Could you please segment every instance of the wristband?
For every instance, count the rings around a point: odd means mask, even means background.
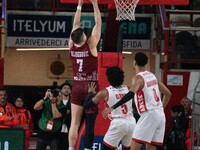
[[[77,7],[77,10],[81,10],[82,8],[81,4],[80,6],[79,4]]]

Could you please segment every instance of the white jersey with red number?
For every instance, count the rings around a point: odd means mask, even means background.
[[[127,86],[125,85],[124,85],[119,86],[121,87],[115,88],[112,86],[107,87],[106,89],[108,93],[109,96],[108,97],[107,103],[109,107],[113,106],[116,103],[121,100],[121,99],[124,95],[128,93],[129,90]],[[111,112],[111,118],[122,118],[126,117],[133,116],[132,101],[131,99],[130,101],[129,101],[115,109]]]
[[[148,71],[143,71],[136,74],[142,77],[144,81],[144,87],[139,90],[138,91],[135,96],[135,103],[139,114],[141,114],[149,110],[156,109],[160,108],[163,109],[162,101],[161,100],[160,93],[158,85],[158,83],[157,79],[154,74]]]

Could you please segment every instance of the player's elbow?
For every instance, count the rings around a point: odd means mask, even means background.
[[[99,29],[100,30],[101,30],[102,22],[103,21],[97,20],[95,23],[95,27]]]
[[[169,94],[170,99],[172,95],[172,94],[169,90],[168,96]]]
[[[171,99],[172,94],[169,90],[166,94],[166,97],[168,101]]]

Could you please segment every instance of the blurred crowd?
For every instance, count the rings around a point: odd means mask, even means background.
[[[70,125],[71,118],[70,101],[71,88],[72,88],[70,83],[64,83],[58,88],[47,89],[45,93],[44,98],[36,102],[36,103],[33,107],[35,111],[41,110],[41,116],[38,122],[39,128],[37,132],[37,149],[46,149],[47,145],[53,150],[58,150],[68,149],[68,133]],[[2,87],[0,89],[0,128],[10,128],[23,129],[25,132],[25,149],[28,150],[30,145],[29,146],[30,137],[33,135],[34,125],[31,112],[26,108],[25,103],[25,99],[21,96],[14,96],[13,99],[8,101],[8,93],[6,88]]]

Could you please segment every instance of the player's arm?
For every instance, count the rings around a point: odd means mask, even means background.
[[[81,15],[81,11],[83,3],[83,0],[79,0],[76,12],[74,18],[74,20],[71,33],[76,29],[80,27],[80,21]],[[71,48],[73,44],[73,41],[71,39],[71,35],[69,38],[69,48]]]
[[[93,105],[99,104],[98,103],[102,100],[106,100],[107,95],[107,91],[105,89],[101,91],[99,91],[94,97],[94,94],[92,92],[88,93],[88,95],[85,101],[83,106],[85,110],[86,109],[89,108]]]
[[[170,91],[162,82],[158,81],[159,89],[162,94],[163,94],[163,100],[162,98],[163,105],[164,109],[168,103],[170,99],[172,94],[171,93]]]
[[[88,85],[88,94],[83,106],[84,108],[85,109],[86,109],[92,106],[93,105],[94,105],[98,104],[100,100],[106,100],[108,95],[106,90],[105,89],[101,91],[99,91],[95,96],[96,90],[95,92],[96,86],[94,82],[92,82],[92,83]]]
[[[134,77],[133,77],[132,81],[132,85],[128,93],[119,101],[114,105],[111,107],[114,109],[125,103],[133,98],[134,98],[135,93],[141,88],[143,84],[143,80],[141,76],[136,76]]]
[[[101,36],[101,29],[102,23],[100,11],[98,5],[97,0],[90,0],[93,6],[94,14],[95,26],[93,27],[91,35],[89,39],[88,38],[88,43],[92,54],[94,55],[92,56],[97,56],[97,48],[96,48]]]

